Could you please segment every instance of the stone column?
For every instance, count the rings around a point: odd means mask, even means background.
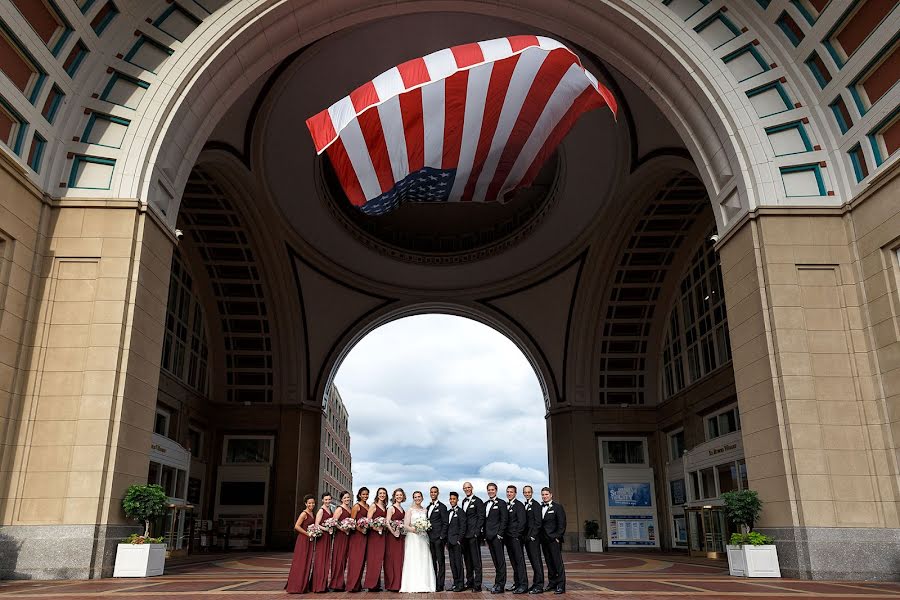
[[[783,575],[813,578],[896,578],[896,565],[900,557],[900,535],[896,513],[897,484],[878,475],[885,467],[888,428],[874,422],[884,401],[873,356],[864,286],[860,286],[859,265],[851,215],[840,212],[794,210],[755,214],[723,240],[720,249],[729,318],[735,382],[741,414],[743,440],[751,488],[758,491],[765,504],[759,528],[776,538]]]
[[[117,541],[138,528],[125,520],[120,502],[129,484],[146,482],[151,431],[153,426],[173,239],[166,228],[135,200],[59,202],[45,205],[45,237],[38,233],[32,269],[20,259],[16,281],[33,278],[32,293],[26,302],[22,336],[17,347],[8,340],[2,351],[6,365],[15,352],[15,390],[7,409],[6,441],[2,457],[2,520],[0,536],[0,576],[26,578],[83,578],[110,575]],[[10,242],[17,248],[31,241],[23,234]]]

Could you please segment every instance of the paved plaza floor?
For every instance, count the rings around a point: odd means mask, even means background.
[[[765,598],[770,600],[808,598],[846,599],[855,598],[900,598],[900,583],[872,582],[829,582],[782,579],[746,579],[730,577],[723,563],[659,554],[606,553],[600,554],[565,553],[568,582],[566,596],[580,598],[630,598],[638,600],[674,597],[716,599]],[[169,566],[164,576],[144,579],[108,579],[85,581],[0,581],[0,600],[12,598],[79,600],[102,598],[172,598],[176,600],[222,600],[228,598],[255,600],[292,597],[282,591],[292,555],[285,553],[260,553],[212,557]],[[404,595],[384,592],[349,594],[343,593],[307,594],[316,598],[393,599],[404,597],[416,600],[454,598],[458,600],[494,597],[485,589],[481,594],[444,592],[432,594]],[[489,556],[484,555],[484,581],[488,584],[494,580]]]

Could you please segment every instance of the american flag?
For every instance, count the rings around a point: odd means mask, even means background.
[[[404,63],[385,72],[306,121],[318,153],[327,152],[341,184],[351,203],[367,214],[384,214],[406,201],[429,202],[502,202],[511,190],[530,185],[538,171],[582,113],[607,105],[615,115],[617,105],[613,94],[582,66],[577,56],[557,40],[539,36],[513,36],[452,47]]]

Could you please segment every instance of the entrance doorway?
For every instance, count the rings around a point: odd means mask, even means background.
[[[725,559],[726,535],[730,535],[727,529],[724,511],[722,507],[708,506],[685,508],[688,532],[689,550],[691,556],[715,559]]]

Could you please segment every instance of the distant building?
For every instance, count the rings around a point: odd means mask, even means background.
[[[352,476],[348,414],[337,387],[332,385],[327,396],[324,417],[322,423],[320,461],[319,494],[326,492],[330,493],[334,496],[335,504],[338,504],[338,494],[344,490],[352,490]]]

